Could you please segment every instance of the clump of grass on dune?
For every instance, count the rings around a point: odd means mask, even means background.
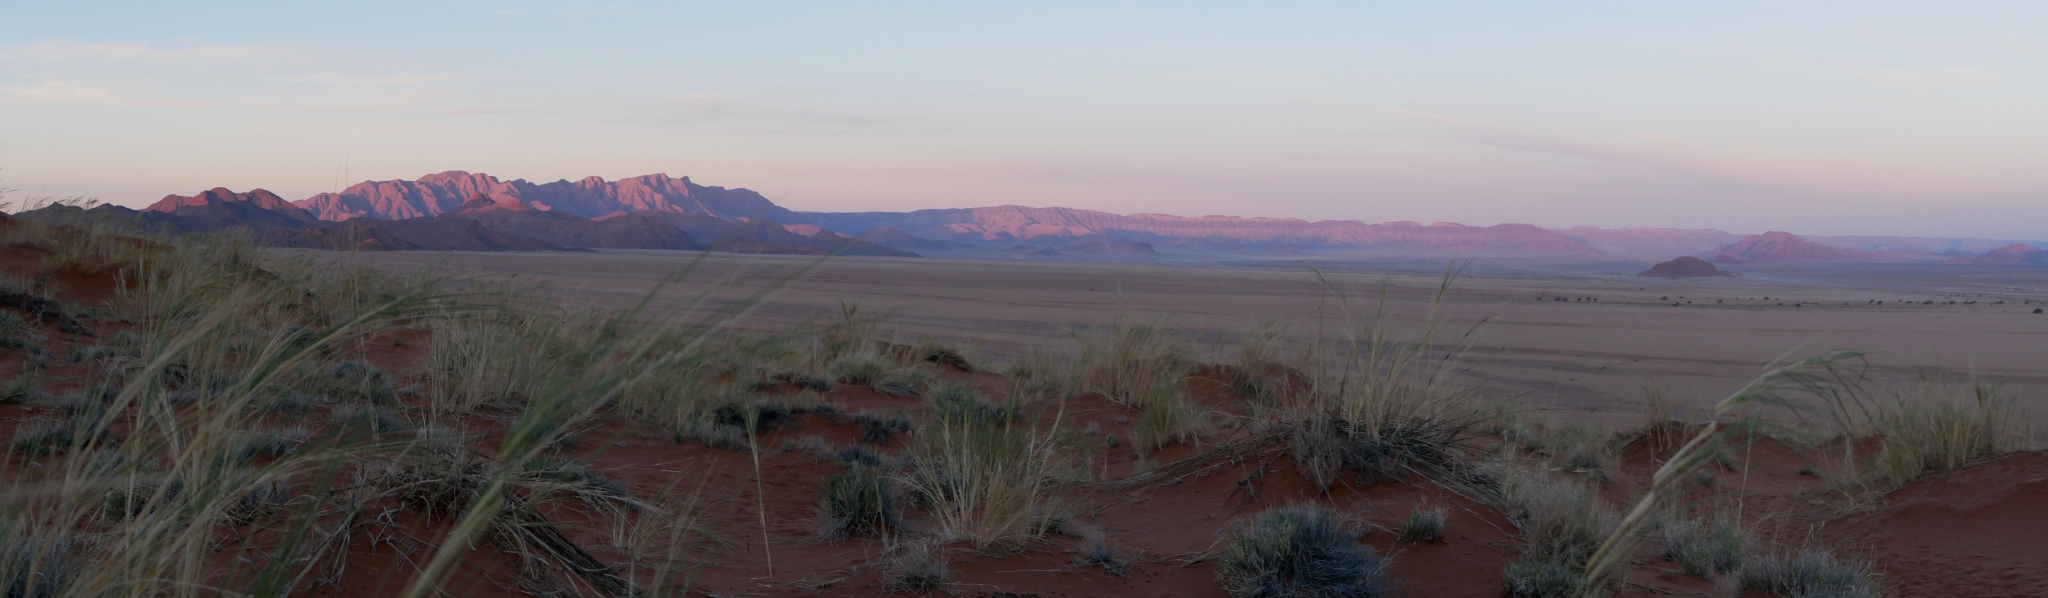
[[[1419,504],[1404,522],[1397,535],[1399,540],[1407,542],[1422,542],[1438,540],[1442,538],[1448,516],[1448,509],[1441,507],[1426,507]]]
[[[900,527],[896,503],[899,494],[895,481],[886,470],[866,464],[851,464],[846,470],[827,478],[823,487],[819,510],[825,522],[819,536],[829,539],[841,539],[854,536],[877,534]]]
[[[1880,442],[1877,453],[1870,460],[1866,477],[1873,484],[1901,485],[1928,473],[1948,471],[1993,454],[2022,448],[2026,438],[2026,420],[2013,396],[2002,393],[1997,385],[1974,379],[1962,389],[1931,376],[1909,392],[1896,395],[1886,408],[1874,410],[1870,423]]]
[[[1285,358],[1282,354],[1285,327],[1269,320],[1254,328],[1244,336],[1238,360],[1230,381],[1231,388],[1239,397],[1259,405],[1270,405],[1280,400],[1290,389]]]
[[[1825,550],[1803,550],[1795,553],[1772,555],[1752,560],[1743,566],[1739,575],[1740,591],[1755,591],[1771,596],[1790,598],[1877,598],[1885,594],[1868,565],[1851,560],[1844,560]]]
[[[929,593],[944,590],[951,581],[950,561],[942,544],[930,541],[913,541],[895,544],[889,548],[884,558],[885,587],[890,590]]]
[[[909,456],[916,466],[905,477],[906,486],[926,507],[943,537],[971,541],[978,550],[1040,537],[1060,526],[1057,485],[1078,475],[1087,456],[1061,427],[1062,412],[1027,414],[1021,404],[995,405],[979,401],[970,391],[957,387],[934,394],[933,410],[911,438]]]
[[[1321,506],[1303,504],[1272,508],[1255,515],[1237,530],[1218,559],[1219,573],[1226,591],[1236,598],[1282,598],[1306,596],[1337,598],[1369,598],[1392,595],[1383,567],[1385,562],[1374,550],[1359,543],[1362,531]]]
[[[1074,356],[1044,347],[1034,347],[1008,363],[1002,370],[1012,381],[1014,395],[1021,396],[1065,395],[1069,390],[1078,386],[1079,365]]]
[[[1682,519],[1665,523],[1660,529],[1664,557],[1680,564],[1686,574],[1705,579],[1711,574],[1735,571],[1744,564],[1749,550],[1749,540],[1739,521],[1729,514],[1707,519]]]
[[[1447,344],[1440,336],[1440,307],[1457,273],[1448,270],[1435,291],[1432,306],[1417,328],[1403,336],[1388,305],[1392,285],[1382,284],[1376,306],[1369,313],[1356,310],[1349,296],[1317,271],[1317,275],[1335,294],[1345,319],[1345,337],[1315,346],[1316,359],[1304,367],[1311,389],[1276,406],[1273,414],[1285,424],[1290,451],[1304,474],[1325,491],[1350,473],[1356,483],[1367,484],[1417,469],[1447,474],[1458,466],[1461,442],[1483,417],[1476,405],[1476,389],[1459,381],[1454,368],[1465,340]]]
[[[1186,377],[1193,364],[1193,353],[1174,334],[1160,325],[1139,323],[1128,311],[1120,311],[1107,331],[1098,336],[1078,335],[1081,345],[1080,355],[1072,363],[1069,393],[1093,392],[1140,411],[1132,437],[1133,448],[1144,453],[1172,444],[1194,440],[1201,432],[1206,411],[1187,400]]]
[[[1179,384],[1193,364],[1193,354],[1174,334],[1159,325],[1139,323],[1128,311],[1119,311],[1108,330],[1101,336],[1080,336],[1081,347],[1074,391],[1098,393],[1122,404],[1141,408],[1153,400],[1170,400],[1175,397],[1158,389],[1163,383]]]
[[[1505,583],[1509,595],[1516,598],[1576,597],[1604,589],[1604,582],[1589,579],[1586,574],[1590,559],[1618,524],[1618,517],[1591,488],[1580,482],[1510,469],[1501,484],[1501,495],[1510,521],[1520,533],[1526,545],[1521,559],[1505,571]]]

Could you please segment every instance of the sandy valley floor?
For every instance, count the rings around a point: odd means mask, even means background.
[[[1707,406],[1778,359],[1836,348],[1871,349],[1871,376],[1909,380],[1930,368],[2002,381],[2008,391],[2020,394],[2037,422],[2048,413],[2048,316],[2031,313],[2048,299],[2048,270],[2018,266],[1825,264],[1741,265],[1742,278],[1667,280],[1632,277],[1649,263],[1478,260],[1457,280],[1443,309],[1450,335],[1474,334],[1465,364],[1496,393],[1538,405],[1598,411],[1630,411],[1653,385],[1682,405]],[[970,259],[832,258],[712,254],[687,278],[662,293],[671,306],[706,293],[720,301],[742,298],[765,285],[787,282],[747,317],[747,326],[780,327],[834,310],[842,300],[887,313],[902,333],[950,339],[985,357],[1001,357],[1035,345],[1068,343],[1070,330],[1108,323],[1121,308],[1190,333],[1211,356],[1227,355],[1230,343],[1263,320],[1279,322],[1295,337],[1344,334],[1344,312],[1331,287],[1349,294],[1353,311],[1373,309],[1381,280],[1393,280],[1389,311],[1412,325],[1429,313],[1429,297],[1444,268],[1443,259],[1315,257],[1334,285],[1320,283],[1302,260],[1239,264],[1058,262]],[[432,268],[449,274],[547,282],[556,294],[616,307],[639,300],[663,278],[700,258],[697,253],[647,251],[592,253],[310,253],[320,258],[364,262],[392,272]]]

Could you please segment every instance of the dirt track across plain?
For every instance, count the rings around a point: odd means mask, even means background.
[[[1442,310],[1449,335],[1473,334],[1464,362],[1495,393],[1534,405],[1617,412],[1634,409],[1649,386],[1659,387],[1680,406],[1708,406],[1776,361],[1843,347],[1869,350],[1872,377],[1909,381],[1931,368],[2003,381],[2039,422],[2048,411],[2048,316],[2031,313],[2048,295],[2048,270],[2020,266],[1823,264],[1751,265],[1740,278],[1669,280],[1629,276],[1646,264],[1482,260],[1455,281]],[[1225,359],[1239,336],[1264,320],[1278,322],[1296,337],[1344,335],[1345,310],[1332,289],[1345,293],[1353,316],[1376,308],[1382,281],[1392,282],[1387,308],[1398,324],[1413,327],[1427,315],[1444,260],[1324,261],[1327,285],[1301,261],[1251,265],[1042,262],[1014,260],[767,256],[709,254],[687,278],[660,294],[668,306],[706,295],[718,303],[738,300],[766,285],[784,284],[746,316],[746,327],[783,327],[836,310],[842,300],[885,313],[901,334],[957,341],[984,357],[999,358],[1032,346],[1071,344],[1070,331],[1108,324],[1120,309],[1189,333],[1211,357]],[[362,263],[397,273],[434,268],[448,274],[549,283],[552,293],[572,303],[625,307],[642,298],[667,275],[691,266],[698,253],[645,251],[589,253],[306,252],[313,257]]]

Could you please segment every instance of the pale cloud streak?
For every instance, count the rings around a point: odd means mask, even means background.
[[[1982,68],[1952,66],[1940,68],[1920,69],[1854,67],[1843,67],[1842,72],[1852,77],[1888,87],[1919,90],[1942,90],[1986,86],[2004,82],[2005,78],[1994,71]]]

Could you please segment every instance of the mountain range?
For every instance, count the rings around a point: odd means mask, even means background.
[[[789,210],[748,189],[698,185],[687,178],[655,174],[610,181],[598,177],[539,183],[450,170],[412,180],[367,181],[291,203],[262,188],[240,193],[219,187],[190,196],[170,195],[141,211],[105,205],[91,210],[182,233],[244,227],[264,244],[321,249],[515,251],[615,249],[705,249],[742,253],[837,254],[910,257],[937,251],[967,256],[1013,248],[1035,255],[1088,254],[1150,255],[1155,248],[1170,252],[1295,252],[1307,250],[1369,250],[1456,255],[1623,256],[1696,256],[1724,263],[1764,261],[1940,261],[1988,263],[2037,263],[2014,247],[2039,252],[2036,244],[2002,240],[1864,236],[1799,236],[1784,232],[1744,235],[1709,229],[1605,229],[1586,227],[1547,229],[1524,223],[1482,227],[1447,223],[1333,221],[1227,216],[1123,215],[1075,208],[1007,206],[889,212],[802,212]],[[42,217],[62,217],[78,208],[52,205]]]

